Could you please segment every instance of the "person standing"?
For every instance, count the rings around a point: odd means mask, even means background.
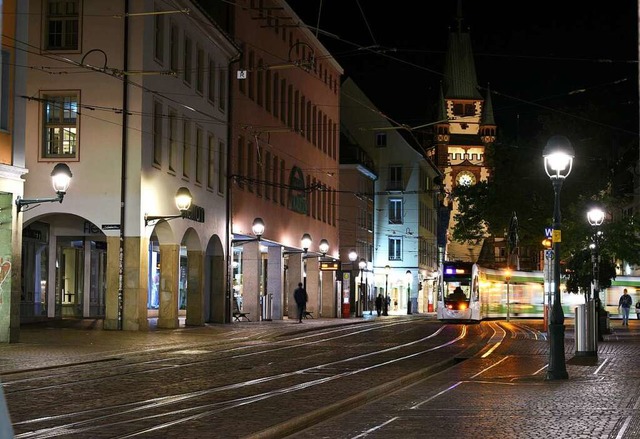
[[[382,305],[384,298],[383,300],[382,294],[380,294],[376,297],[375,302],[375,306],[378,318],[381,315]]]
[[[308,296],[306,291],[303,287],[303,283],[298,283],[298,288],[294,292],[294,299],[296,303],[298,312],[299,323],[302,323],[302,318],[303,318],[306,306],[306,302],[308,301]]]
[[[637,319],[640,320],[640,299],[636,302],[635,307],[636,311]]]
[[[622,315],[623,319],[622,326],[628,326],[629,314],[632,302],[632,299],[629,295],[626,288],[623,291],[623,295],[620,297],[619,302],[618,310],[622,309]]]

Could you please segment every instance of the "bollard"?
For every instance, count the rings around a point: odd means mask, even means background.
[[[597,332],[595,306],[594,301],[588,301],[586,304],[575,306],[575,356],[597,356]]]

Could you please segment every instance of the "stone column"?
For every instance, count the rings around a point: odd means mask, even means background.
[[[267,293],[271,298],[272,311],[271,320],[281,320],[283,317],[283,283],[284,279],[283,248],[280,246],[270,246],[268,250],[267,277]]]
[[[178,312],[179,280],[179,267],[180,259],[179,255],[180,245],[176,244],[160,244],[160,262],[161,266],[160,275],[160,304],[158,320],[158,328],[174,329],[179,327]]]
[[[204,325],[204,293],[203,289],[204,279],[204,251],[187,251],[187,302],[186,325],[200,326]]]
[[[322,306],[322,316],[327,317],[339,317],[342,309],[338,307],[338,297],[335,291],[334,283],[335,276],[335,272],[331,271],[319,271],[322,280],[321,284]]]
[[[313,312],[315,316],[322,317],[331,317],[324,313],[323,297],[320,293],[319,264],[319,259],[316,257],[311,257],[306,259],[307,282],[307,290],[309,298],[307,305],[307,310]]]
[[[303,253],[296,253],[294,254],[290,254],[288,258],[287,269],[287,281],[284,293],[287,298],[287,314],[289,319],[297,319],[297,307],[293,295],[294,292],[297,287],[298,283],[303,283]]]
[[[261,264],[260,243],[257,241],[245,243],[243,247],[242,264],[242,287],[243,311],[249,313],[249,318],[253,321],[258,321],[261,315],[260,302],[259,304],[260,286]]]

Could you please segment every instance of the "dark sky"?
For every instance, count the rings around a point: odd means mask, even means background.
[[[609,117],[594,121],[614,133],[638,139],[638,16],[636,0],[620,0],[588,6],[588,2],[571,0],[501,1],[464,0],[462,4],[463,28],[469,29],[474,50],[479,86],[492,88],[496,121],[509,137],[531,135],[521,130],[540,113],[560,110],[571,115],[574,107],[588,101],[605,114],[615,114],[615,123]],[[402,0],[385,1],[361,0],[287,0],[306,25],[320,28],[319,38],[345,70],[345,75],[352,77],[378,107],[392,119],[410,125],[418,125],[431,120],[442,74],[443,59],[449,31],[455,24],[457,0],[426,2]]]

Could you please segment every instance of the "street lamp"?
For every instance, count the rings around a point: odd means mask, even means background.
[[[601,318],[602,312],[601,307],[601,303],[599,295],[599,265],[600,261],[599,248],[600,243],[599,242],[600,233],[599,226],[603,223],[605,215],[604,211],[600,208],[594,207],[587,214],[587,218],[590,225],[594,228],[593,243],[591,244],[592,256],[593,291],[597,318],[597,331],[598,341],[604,341],[603,334],[603,329],[601,322]]]
[[[68,165],[64,163],[57,163],[54,167],[51,174],[52,183],[56,196],[54,197],[46,198],[24,199],[19,196],[16,198],[15,203],[17,207],[17,212],[21,212],[23,206],[35,204],[39,204],[45,202],[57,202],[62,203],[65,194],[71,182],[72,174]]]
[[[406,274],[407,286],[407,294],[408,298],[407,305],[407,313],[408,315],[412,314],[412,310],[411,309],[412,305],[411,296],[411,290],[412,274],[410,270],[407,270],[405,276]]]
[[[364,308],[366,309],[367,305],[366,294],[362,293],[365,291],[364,286],[364,279],[363,277],[364,271],[366,267],[366,260],[362,257],[359,262],[360,278],[360,294],[359,296],[361,305],[364,299]],[[360,316],[362,316],[363,312],[358,308],[360,312]]]
[[[551,312],[549,327],[549,363],[546,376],[546,380],[564,379],[568,378],[565,361],[564,342],[565,333],[564,316],[561,304],[560,287],[560,253],[561,231],[560,194],[562,185],[566,177],[570,174],[575,153],[570,141],[567,137],[555,135],[549,139],[543,151],[544,165],[547,174],[551,180],[554,191],[554,204],[552,240],[554,245],[553,266],[553,285],[554,301]]]
[[[312,242],[312,239],[309,233],[304,233],[301,239],[301,245],[303,249],[304,254],[306,255],[310,246]],[[303,255],[303,286],[306,291],[307,285],[307,274],[306,259]]]
[[[256,237],[259,242],[262,238],[260,237],[264,234],[265,226],[264,221],[260,217],[256,217],[253,222],[252,225],[252,231],[253,233]]]
[[[175,197],[176,208],[181,212],[179,214],[165,215],[149,215],[145,214],[144,218],[145,226],[148,226],[151,221],[164,220],[169,220],[177,218],[186,218],[187,212],[188,212],[192,202],[192,196],[188,188],[184,187],[180,187],[177,191]],[[264,224],[263,229],[264,231]]]
[[[391,266],[387,265],[384,267],[385,279],[385,297],[383,309],[383,316],[388,316],[388,278],[390,271],[390,267]]]
[[[322,238],[319,244],[319,249],[322,254],[323,258],[325,256],[329,249],[329,244],[327,240]]]
[[[351,274],[353,275],[354,262],[357,260],[357,253],[354,248],[349,251],[348,257],[351,262]],[[355,292],[354,291],[355,305],[355,311],[356,317],[359,317],[358,309],[359,303],[358,296],[358,292],[356,288],[355,289],[356,285],[355,278],[353,283]],[[350,286],[351,284],[351,279],[350,281]]]
[[[510,321],[510,287],[511,271],[508,266],[505,271],[505,279],[507,283],[507,313],[506,318],[507,322]]]

